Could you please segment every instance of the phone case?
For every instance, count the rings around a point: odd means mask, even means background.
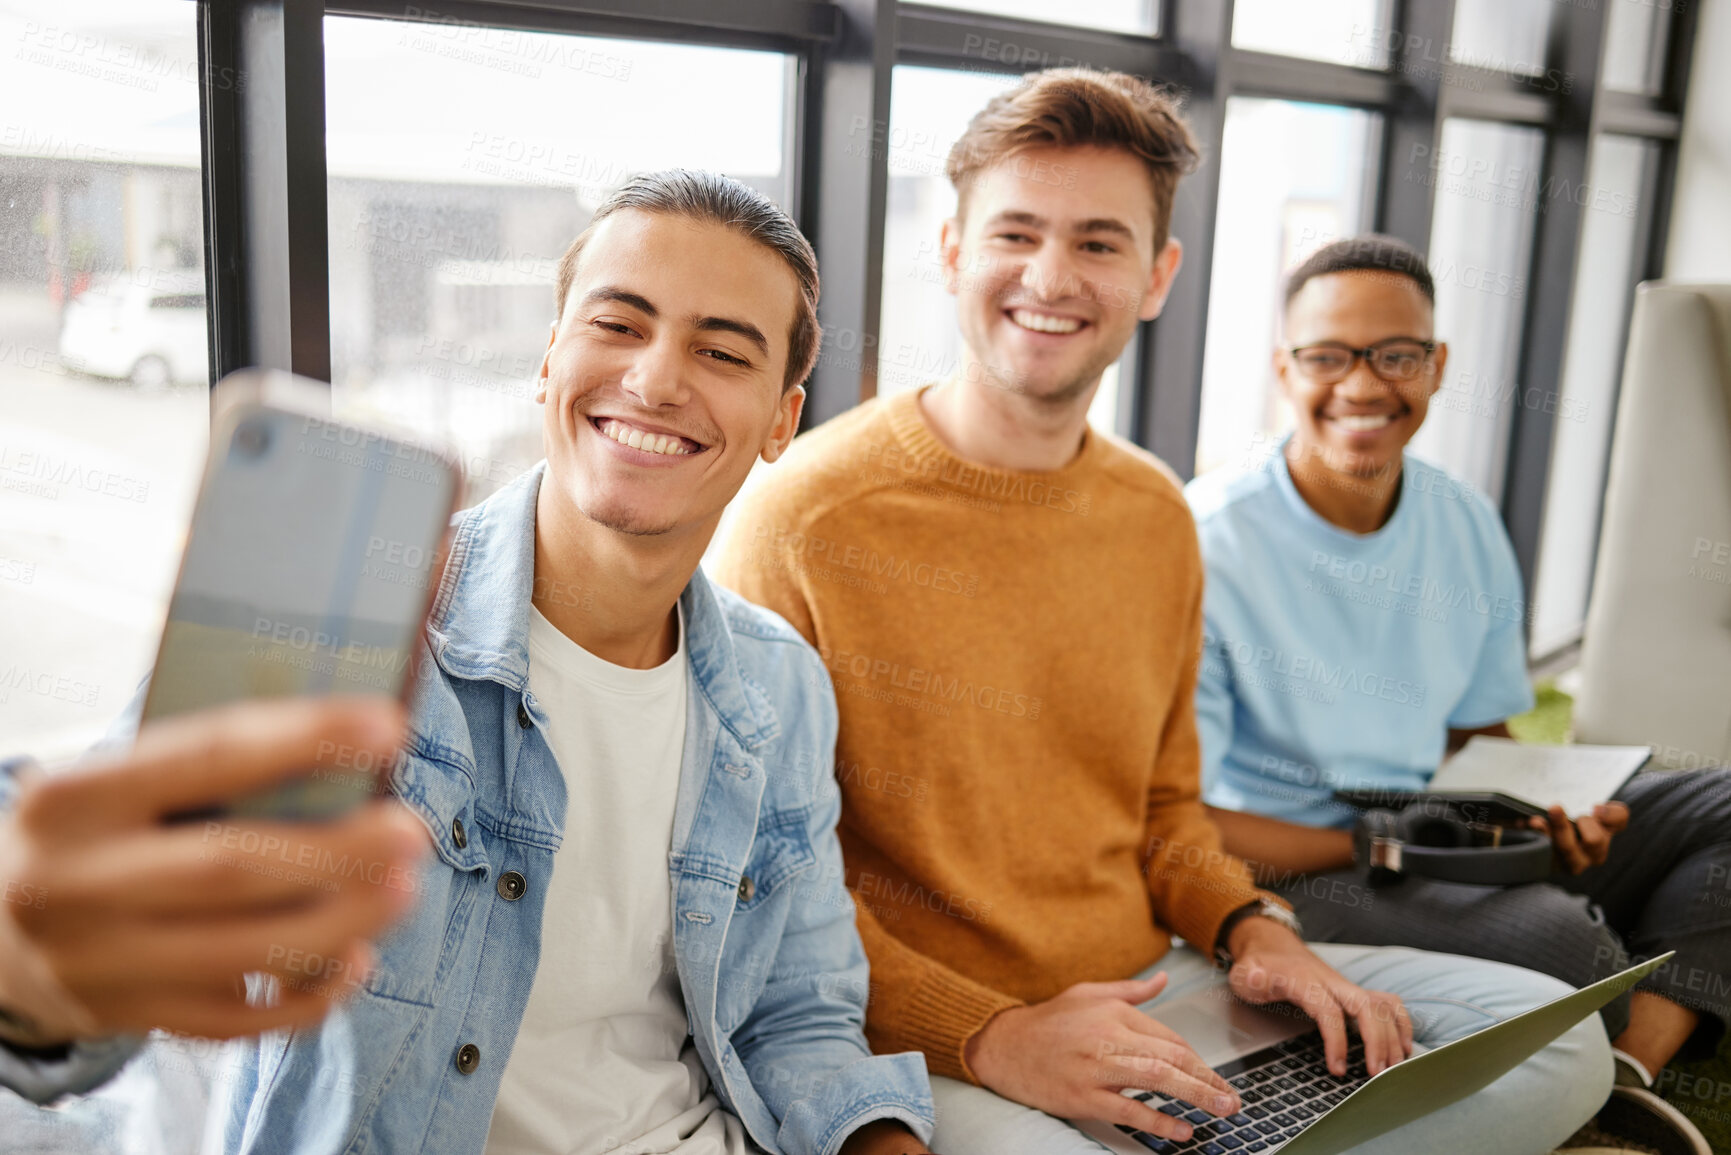
[[[406,706],[413,693],[420,642],[448,549],[449,523],[462,493],[462,471],[452,455],[377,422],[331,418],[328,386],[278,371],[244,370],[228,376],[213,390],[211,447],[144,708],[143,721],[221,705],[234,699],[301,693],[388,691]],[[371,579],[349,577],[342,563],[355,560],[353,532],[368,510],[318,508],[316,500],[290,505],[296,494],[271,494],[278,514],[294,520],[295,532],[261,529],[242,491],[242,482],[264,493],[275,479],[334,479],[374,496],[374,517],[394,486],[421,479],[420,474],[448,491],[436,505],[416,507],[423,517],[436,513],[439,531],[429,546],[391,541],[373,566],[373,537],[364,548]],[[349,596],[351,608],[377,588],[389,588],[398,611],[391,621],[366,622],[355,613],[326,614],[327,630],[320,632],[320,587],[305,591],[310,613],[262,614],[250,591],[231,590],[212,579],[230,553],[262,543],[279,550],[314,543],[331,551],[329,591]],[[268,819],[319,820],[339,815],[384,790],[388,768],[339,763],[317,767],[263,794],[174,816],[178,821],[223,813]],[[286,452],[289,442],[271,444],[280,435],[311,458],[246,476],[246,458]],[[416,627],[405,645],[363,644],[350,628],[358,623],[378,626],[376,640],[399,636],[411,606]],[[266,568],[270,576],[281,574],[286,598],[300,597],[291,564]],[[417,565],[386,573],[393,556],[399,561],[406,547]],[[419,575],[417,601],[406,602]]]

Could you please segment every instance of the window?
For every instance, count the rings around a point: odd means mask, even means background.
[[[1453,29],[1449,47],[1449,58],[1458,63],[1484,68],[1514,76],[1537,76],[1545,74],[1546,44],[1556,0],[1456,0]]]
[[[1390,32],[1387,0],[1313,0],[1301,4],[1286,0],[1238,0],[1233,11],[1232,43],[1237,48],[1299,57],[1374,69],[1388,67],[1391,44],[1398,42],[1398,34]]]
[[[1606,0],[1609,7],[1601,69],[1601,81],[1604,88],[1644,94],[1656,94],[1661,90],[1664,78],[1664,62],[1670,36],[1672,11],[1681,8],[1684,0]]]
[[[0,2],[0,43],[7,45],[0,83],[0,297],[0,640],[0,727],[10,749],[48,760],[76,754],[98,739],[132,696],[153,658],[208,437],[207,329],[205,320],[196,5],[185,0],[117,0],[66,5]]]
[[[1368,191],[1377,167],[1375,140],[1380,117],[1344,107],[1236,97],[1228,101],[1204,358],[1202,396],[1195,471],[1199,474],[1219,466],[1240,464],[1292,427],[1292,416],[1277,387],[1270,354],[1278,338],[1284,272],[1318,247],[1366,228],[1370,210]]]
[[[1429,159],[1427,175],[1435,196],[1428,261],[1436,282],[1436,334],[1449,348],[1442,389],[1432,398],[1426,422],[1410,444],[1415,453],[1439,464],[1498,502],[1501,498],[1513,406],[1528,396],[1517,376],[1535,222],[1550,184],[1541,182],[1542,134],[1538,129],[1453,118],[1445,121],[1440,145]]]
[[[789,60],[781,54],[637,41],[516,32],[446,21],[432,24],[331,17],[325,23],[333,394],[335,412],[385,416],[451,446],[465,463],[469,501],[478,500],[541,457],[540,413],[532,385],[551,330],[556,262],[604,197],[634,173],[676,166],[725,171],[786,205],[792,178],[785,154]]]
[[[900,66],[894,69],[888,149],[889,183],[885,226],[880,329],[878,393],[886,396],[945,379],[958,368],[963,351],[953,300],[944,285],[939,248],[940,225],[955,212],[956,196],[944,173],[945,157],[974,114],[994,95],[1017,84],[1020,77]],[[1089,421],[1099,428],[1117,432],[1121,382],[1132,370],[1134,341],[1117,363],[1106,370],[1089,411]]]
[[[955,211],[955,194],[943,172],[948,151],[972,117],[992,96],[1015,85],[1015,76],[986,73],[968,73],[902,66],[895,68],[891,91],[891,124],[887,140],[889,177],[884,238],[878,381],[878,395],[889,395],[945,378],[958,367],[962,350],[953,301],[944,285],[939,250],[939,227]]]
[[[1640,278],[1640,214],[1645,187],[1657,163],[1658,147],[1648,140],[1603,134],[1595,141],[1589,169],[1590,206],[1584,217],[1560,396],[1554,399],[1555,431],[1535,586],[1531,646],[1535,658],[1575,641],[1584,622],[1595,561],[1605,479],[1634,287]]]
[[[541,454],[532,380],[549,331],[554,263],[602,197],[633,171],[680,164],[728,171],[791,205],[798,190],[823,198],[804,215],[851,234],[823,259],[830,285],[866,281],[847,258],[884,236],[878,381],[885,394],[945,376],[960,358],[953,302],[935,275],[938,226],[954,207],[942,162],[970,115],[1015,77],[983,71],[975,33],[1020,47],[993,57],[1153,68],[1187,83],[1198,122],[1224,126],[1218,202],[1187,201],[1179,239],[1214,234],[1211,281],[1190,268],[1176,283],[1145,381],[1133,350],[1105,375],[1089,419],[1137,435],[1184,470],[1232,464],[1289,424],[1269,375],[1281,274],[1310,247],[1383,221],[1426,249],[1439,277],[1438,333],[1452,345],[1448,376],[1415,447],[1501,499],[1514,406],[1558,398],[1550,494],[1525,485],[1507,498],[1524,565],[1543,553],[1537,643],[1575,629],[1590,559],[1627,302],[1619,301],[1667,212],[1643,200],[1636,218],[1586,205],[1579,237],[1554,235],[1541,268],[1532,263],[1534,227],[1567,188],[1544,165],[1548,141],[1568,176],[1592,125],[1634,135],[1595,140],[1588,191],[1655,197],[1677,160],[1676,120],[1687,96],[1665,62],[1691,53],[1696,17],[1683,0],[1457,0],[1445,44],[1413,39],[1430,8],[1420,0],[1233,0],[1230,45],[1199,34],[1156,43],[1162,11],[1225,20],[1223,0],[934,0],[952,18],[902,20],[894,69],[869,68],[824,46],[839,11],[832,0],[795,4],[465,1],[464,19],[406,7],[423,20],[329,17],[322,42],[290,54],[285,107],[304,108],[306,77],[324,77],[328,174],[328,294],[336,411],[392,419],[457,450],[477,500]],[[51,760],[83,749],[121,709],[150,662],[207,439],[209,317],[218,316],[225,350],[283,348],[278,318],[260,317],[262,336],[226,326],[245,301],[205,301],[200,79],[220,101],[271,70],[245,58],[258,44],[211,37],[212,72],[201,77],[199,17],[225,6],[188,0],[0,0],[0,385],[0,724],[14,746]],[[887,220],[850,219],[863,163],[838,182],[825,165],[891,83]],[[845,293],[831,293],[829,355],[814,391],[827,413],[847,403],[869,309]],[[245,257],[286,240],[260,207],[288,190],[217,180],[215,219],[266,224],[215,239]],[[1578,284],[1565,355],[1526,358],[1532,380],[1517,380],[1526,314],[1561,290],[1566,269]],[[1452,62],[1528,79],[1512,87],[1460,77],[1443,84],[1440,140],[1404,85],[1346,71],[1403,67],[1415,81]],[[1565,71],[1604,27],[1598,80]],[[1404,157],[1383,163],[1384,118],[1400,110]],[[493,10],[507,23],[545,19],[567,31],[509,31],[486,23]],[[296,269],[271,269],[270,291],[308,292]],[[1551,317],[1530,335],[1533,350],[1563,344]],[[820,91],[837,123],[797,101]],[[241,101],[239,115],[268,117],[270,101]]]
[[[1029,0],[928,0],[940,7],[984,13],[1001,16],[1138,34],[1153,35],[1158,32],[1159,0]]]

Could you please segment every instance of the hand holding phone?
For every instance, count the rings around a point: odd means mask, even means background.
[[[376,693],[406,701],[414,685],[422,624],[442,570],[443,543],[460,487],[460,471],[449,457],[379,428],[329,417],[329,388],[281,373],[244,370],[225,379],[214,391],[212,446],[143,712],[145,722],[246,699]],[[374,768],[318,769],[278,784],[266,797],[232,802],[232,813],[283,818],[327,819],[359,804],[376,788]]]
[[[393,800],[379,800],[325,824],[222,818],[167,825],[165,816],[190,810],[216,811],[270,789],[343,748],[387,765],[404,732],[404,711],[389,698],[332,698],[243,703],[148,723],[129,752],[26,781],[14,808],[0,817],[0,874],[31,900],[0,903],[0,998],[10,1042],[37,1047],[83,1038],[159,1028],[209,1038],[226,1038],[315,1023],[365,977],[373,957],[369,943],[409,908],[429,841],[417,818]],[[281,996],[270,1005],[247,1005],[242,975],[260,972],[276,976]]]
[[[13,901],[0,905],[0,1038],[29,1048],[155,1028],[219,1039],[314,1023],[368,975],[373,939],[410,907],[429,840],[419,821],[380,786],[401,742],[423,620],[442,569],[443,542],[460,484],[451,459],[382,430],[329,418],[329,389],[279,373],[245,372],[225,380],[214,393],[212,447],[135,743],[129,751],[24,781],[14,807],[0,817],[0,874]],[[248,1003],[245,975],[274,976],[276,996]]]

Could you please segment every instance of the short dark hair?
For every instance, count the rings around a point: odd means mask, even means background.
[[[1181,115],[1177,94],[1127,73],[1065,66],[1028,74],[1015,87],[995,95],[973,119],[947,155],[946,174],[958,193],[958,218],[964,217],[968,195],[981,171],[1029,148],[1095,146],[1125,150],[1143,163],[1151,181],[1154,205],[1153,248],[1157,256],[1166,244],[1175,190],[1180,177],[1196,169],[1201,150]]]
[[[1372,271],[1406,278],[1416,285],[1429,303],[1435,305],[1434,281],[1422,254],[1401,239],[1381,234],[1364,234],[1359,236],[1337,240],[1315,251],[1287,275],[1282,308],[1288,307],[1306,282],[1318,276],[1355,271]]]
[[[791,218],[765,195],[735,179],[715,173],[674,168],[635,176],[606,199],[595,211],[584,231],[571,243],[558,264],[556,282],[556,319],[561,319],[583,245],[598,225],[612,214],[626,209],[679,216],[731,227],[774,252],[794,272],[800,293],[791,334],[784,390],[803,384],[815,364],[822,335],[817,313],[820,288],[817,260],[812,247]]]

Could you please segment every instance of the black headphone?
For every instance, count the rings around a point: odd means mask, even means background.
[[[1469,821],[1456,813],[1454,807],[1434,798],[1412,804],[1399,811],[1381,808],[1368,809],[1360,818],[1354,833],[1355,864],[1366,869],[1372,885],[1392,883],[1407,875],[1474,885],[1510,885],[1541,881],[1551,874],[1552,848],[1549,836],[1538,831]]]

